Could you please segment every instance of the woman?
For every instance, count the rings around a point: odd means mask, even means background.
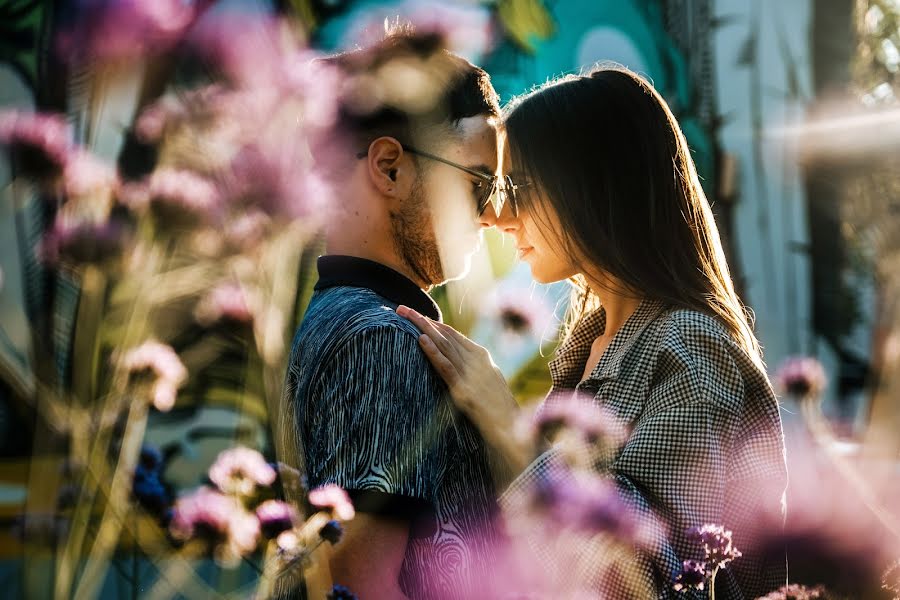
[[[664,523],[666,534],[641,560],[660,597],[672,593],[671,578],[684,560],[702,558],[702,548],[685,533],[688,528],[714,522],[734,531],[734,543],[745,554],[717,575],[717,598],[757,597],[785,584],[785,554],[762,552],[764,515],[780,515],[786,481],[781,424],[777,406],[747,314],[734,289],[710,207],[704,195],[685,138],[665,102],[650,85],[627,69],[600,67],[586,76],[568,76],[547,84],[512,103],[505,119],[510,177],[499,217],[487,210],[482,222],[511,235],[538,283],[568,280],[574,287],[564,339],[550,365],[552,385],[545,407],[574,392],[585,393],[629,425],[627,441],[599,468],[614,481],[620,496],[644,518]],[[421,347],[448,385],[455,403],[522,474],[511,484],[508,497],[551,463],[542,458],[525,467],[523,444],[512,435],[516,407],[508,387],[486,351],[452,329],[403,307],[397,310],[422,329]]]

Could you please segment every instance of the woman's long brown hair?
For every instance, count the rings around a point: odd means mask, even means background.
[[[735,292],[712,212],[701,185],[686,140],[668,105],[652,86],[631,71],[618,67],[600,67],[583,76],[570,75],[548,83],[511,102],[506,111],[505,124],[514,174],[530,178],[541,193],[519,194],[520,205],[537,217],[548,208],[557,213],[563,229],[563,244],[571,256],[584,257],[581,271],[611,275],[633,294],[712,315],[722,323],[733,338],[762,369],[761,349],[751,327],[752,317]],[[577,276],[568,320],[570,325],[599,304],[599,298],[582,276]],[[545,199],[551,206],[541,206],[538,197]]]

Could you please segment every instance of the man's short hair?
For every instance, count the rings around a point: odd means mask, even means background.
[[[325,59],[341,71],[346,80],[340,101],[337,128],[360,150],[377,137],[392,136],[405,143],[421,140],[431,128],[444,126],[452,128],[465,118],[482,115],[499,119],[500,112],[499,99],[486,72],[465,59],[446,50],[443,38],[435,34],[417,34],[409,27],[401,27],[390,32],[378,43],[372,46],[335,55]]]

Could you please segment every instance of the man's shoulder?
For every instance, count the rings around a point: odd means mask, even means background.
[[[420,331],[409,321],[396,313],[396,306],[375,292],[367,288],[344,286],[338,286],[315,291],[298,332],[297,341],[323,345],[342,345],[350,341],[368,338],[374,339],[395,337],[415,345]]]

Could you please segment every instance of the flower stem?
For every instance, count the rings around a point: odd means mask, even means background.
[[[715,600],[715,579],[719,568],[718,566],[713,569],[710,581],[710,600]]]

